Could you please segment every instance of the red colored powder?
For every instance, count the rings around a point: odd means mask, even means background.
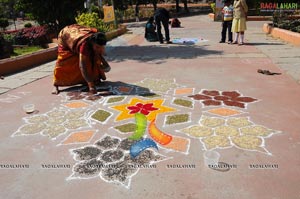
[[[199,94],[195,94],[197,95],[187,96],[190,97],[196,100],[202,100],[213,99],[209,96]]]
[[[258,100],[250,97],[239,97],[231,99],[234,101],[245,102],[249,102],[247,103],[256,101]]]
[[[207,106],[212,106],[210,105],[214,106],[218,106],[222,104],[221,103],[220,101],[210,100],[206,100],[202,102],[203,104]]]
[[[216,96],[219,95],[219,91],[211,90],[212,91],[206,90],[205,89],[202,93],[206,95],[212,96]]]
[[[229,97],[225,96],[215,96],[214,99],[217,100],[226,101],[230,99]]]
[[[221,93],[223,94],[222,95],[232,98],[236,98],[240,96],[240,93],[239,93],[235,91],[225,91]]]
[[[243,108],[245,108],[245,105],[242,103],[235,101],[223,101],[225,105],[229,106],[233,106]]]

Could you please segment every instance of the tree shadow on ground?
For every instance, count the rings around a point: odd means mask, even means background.
[[[118,46],[111,50],[108,54],[107,61],[121,62],[127,60],[133,60],[141,62],[145,62],[160,61],[161,64],[168,59],[193,59],[198,57],[202,57],[212,55],[222,55],[224,51],[214,50],[209,50],[205,48],[205,46],[194,45],[174,44],[164,44],[158,45],[154,45],[144,46],[135,45],[131,46]]]

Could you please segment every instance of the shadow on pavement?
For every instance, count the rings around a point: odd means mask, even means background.
[[[191,59],[211,55],[222,55],[224,51],[214,50],[208,50],[203,46],[189,45],[167,44],[163,44],[160,46],[140,46],[136,45],[132,46],[120,46],[116,47],[111,51],[109,52],[107,60],[111,61],[120,62],[127,60],[135,60],[141,62],[153,61],[160,60],[160,61],[165,60],[172,58],[177,59]]]
[[[254,46],[265,45],[271,45],[269,46],[274,45],[285,45],[282,43],[261,43],[257,42],[259,43],[247,43],[246,45]]]
[[[105,81],[96,87],[98,93],[96,94],[92,94],[88,93],[88,87],[85,85],[81,85],[71,86],[66,88],[60,89],[60,93],[65,92],[68,97],[68,100],[76,100],[85,99],[94,101],[100,99],[104,96],[116,95],[120,96],[121,95],[135,95],[147,97],[157,96],[157,94],[156,93],[152,93],[149,88],[144,87],[119,81],[115,82],[107,81]]]

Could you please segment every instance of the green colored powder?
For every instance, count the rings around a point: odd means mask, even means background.
[[[180,115],[175,115],[169,116],[167,117],[166,124],[168,124],[171,125],[169,124],[183,123],[188,121],[189,119],[189,115],[187,114],[178,114]]]
[[[126,124],[114,127],[116,129],[123,133],[130,133],[135,131],[136,129],[136,124],[132,123],[127,123],[129,124]]]
[[[114,98],[110,98],[107,102],[108,103],[113,103],[121,101],[126,97],[112,97]]]
[[[193,105],[191,101],[187,100],[179,99],[175,99],[173,103],[177,105],[186,107],[193,108]]]
[[[103,122],[112,114],[108,112],[103,110],[99,110],[95,112],[92,116],[92,118],[97,120],[101,122]]]
[[[151,98],[160,97],[160,95],[153,93],[143,93],[145,94],[140,94],[140,96],[147,98]]]

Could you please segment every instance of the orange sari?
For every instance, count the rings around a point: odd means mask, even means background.
[[[79,49],[81,44],[91,35],[97,31],[96,29],[83,27],[75,24],[70,26],[65,27],[59,34],[58,39],[59,44],[58,47],[58,55],[54,71],[54,77],[53,81],[55,86],[69,86],[86,83],[86,81],[83,77],[79,65]],[[105,80],[106,78],[104,71],[101,68],[102,62],[100,57],[94,57],[94,65],[94,67],[89,59],[86,68],[87,66],[87,72],[89,76],[95,81],[102,79]]]

